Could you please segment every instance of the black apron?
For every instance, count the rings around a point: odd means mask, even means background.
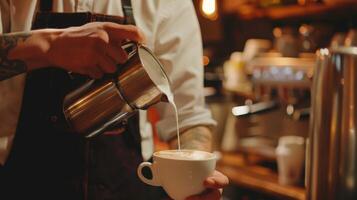
[[[0,168],[0,200],[40,199],[53,200],[59,199],[64,200],[116,200],[123,199],[127,200],[134,199],[163,199],[165,195],[157,192],[157,188],[145,185],[139,180],[136,174],[136,168],[142,161],[139,128],[139,119],[138,114],[129,119],[125,132],[117,135],[100,135],[92,139],[85,139],[73,133],[66,131],[64,118],[62,110],[62,104],[64,97],[67,93],[89,79],[82,76],[71,76],[62,69],[49,67],[28,73],[23,99],[22,108],[12,149],[6,164]],[[78,26],[93,21],[109,21],[122,24],[134,23],[130,1],[122,0],[125,17],[110,16],[88,13],[58,13],[42,12],[36,16],[33,26],[34,29],[41,28],[63,28],[71,26]],[[50,1],[41,1],[41,6],[51,7]]]

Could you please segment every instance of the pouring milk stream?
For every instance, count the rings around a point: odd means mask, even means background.
[[[161,68],[151,67],[149,66],[153,66],[157,65],[157,61],[153,58],[151,54],[150,54],[146,51],[141,51],[139,48],[139,54],[143,62],[144,67],[149,76],[154,83],[167,97],[168,101],[174,110],[175,113],[177,138],[178,146],[178,150],[181,150],[180,139],[178,121],[178,113],[176,105],[174,101],[174,97],[170,88],[170,84],[167,78],[162,75],[163,73],[158,71],[158,70],[162,70]]]
[[[140,180],[149,185],[162,187],[171,198],[177,200],[183,200],[190,196],[201,193],[206,189],[203,183],[206,178],[213,174],[216,163],[216,157],[213,153],[195,150],[187,150],[181,149],[178,122],[178,114],[173,95],[171,91],[169,81],[161,68],[157,67],[157,68],[150,66],[155,66],[156,61],[152,56],[147,54],[147,52],[138,50],[144,67],[148,75],[154,84],[156,88],[166,95],[166,99],[172,106],[175,112],[176,124],[176,129],[178,146],[178,150],[168,150],[158,151],[153,154],[153,162],[142,162],[137,169],[137,173]],[[142,172],[145,167],[151,170],[152,175],[151,178],[146,178]]]

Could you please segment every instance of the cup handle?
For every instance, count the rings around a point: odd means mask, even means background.
[[[144,183],[154,186],[160,186],[159,180],[157,175],[155,166],[153,164],[149,162],[144,162],[140,164],[137,170],[137,173],[139,177]],[[146,167],[150,168],[152,175],[152,179],[149,179],[144,176],[143,177],[142,170],[145,166]]]

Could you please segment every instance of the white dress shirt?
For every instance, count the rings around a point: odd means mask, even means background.
[[[131,2],[137,26],[143,31],[147,39],[147,45],[162,62],[172,84],[171,87],[178,110],[179,122],[179,129],[183,130],[196,125],[214,125],[215,123],[205,105],[203,90],[203,73],[201,36],[199,26],[191,0],[136,0]],[[13,139],[16,131],[16,127],[21,106],[22,95],[25,82],[23,74],[0,82],[0,164],[4,164],[11,149]],[[0,14],[1,21],[0,32],[30,31],[32,21],[37,5],[37,0],[0,0]],[[121,0],[53,0],[53,8],[54,12],[83,12],[88,11],[105,14],[123,16]],[[167,103],[160,103],[155,105],[160,116],[160,120],[156,127],[161,138],[166,141],[176,136],[176,128],[175,115],[172,107]],[[142,152],[144,159],[148,159],[153,153],[152,130],[151,124],[147,122],[147,111],[140,111],[140,129],[142,140]]]

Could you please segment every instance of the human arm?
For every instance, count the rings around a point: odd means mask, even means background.
[[[212,150],[212,133],[210,128],[206,126],[196,126],[186,130],[181,133],[180,134],[180,140],[181,148],[184,149],[192,149],[206,151],[211,152]],[[176,137],[175,137],[169,142],[171,150],[172,149],[177,149],[178,147],[178,141]]]
[[[63,29],[46,29],[24,32],[5,34],[0,35],[0,81],[9,78],[18,74],[48,66],[53,66],[77,73],[88,75],[94,78],[99,78],[105,73],[113,73],[116,69],[116,64],[125,62],[127,58],[126,52],[121,47],[122,43],[128,40],[139,42],[144,42],[144,37],[140,30],[133,26],[129,25],[123,25],[107,22],[93,22],[82,26]]]
[[[9,55],[9,51],[16,47],[19,43],[23,43],[30,35],[29,33],[18,33],[14,34],[4,34],[0,36],[0,54],[1,58],[0,63],[0,80],[3,80],[12,76],[25,72],[27,68],[26,64],[21,60],[17,59],[13,59],[9,58],[8,53]]]
[[[193,6],[191,1],[185,1],[175,2],[169,1],[162,5],[163,10],[163,20],[158,23],[157,37],[159,40],[155,41],[154,50],[165,67],[166,72],[167,72],[172,83],[171,86],[174,96],[174,100],[178,110],[181,149],[196,149],[206,151],[212,151],[212,133],[211,129],[215,124],[208,109],[205,107],[205,103],[203,91],[203,73],[201,36],[198,23]],[[171,149],[177,149],[176,129],[175,116],[172,108],[167,104],[160,104],[157,108],[161,119],[157,124],[158,132],[162,139],[168,141]],[[228,178],[216,170],[203,184],[208,188],[204,193],[191,197],[201,199],[220,199],[222,188],[228,184]]]

